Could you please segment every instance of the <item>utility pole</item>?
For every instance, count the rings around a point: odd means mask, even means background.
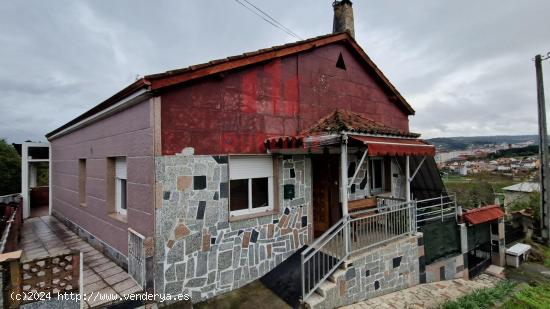
[[[540,219],[541,235],[544,242],[548,242],[550,234],[550,225],[549,206],[550,198],[549,194],[550,184],[548,158],[548,142],[545,105],[544,88],[542,66],[542,61],[550,58],[550,52],[544,59],[540,54],[535,57],[536,78],[537,86],[538,111],[539,131],[539,143],[540,165],[540,194],[541,192]]]

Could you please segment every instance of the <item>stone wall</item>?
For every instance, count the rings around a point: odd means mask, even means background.
[[[314,305],[309,304],[314,308],[334,308],[354,303],[413,286],[419,284],[419,251],[418,240],[422,238],[421,234],[407,236],[380,247],[369,250],[365,253],[351,258],[347,265],[347,270],[337,272],[334,279],[335,286],[327,291],[322,302],[318,302]]]
[[[465,257],[467,260],[467,256],[463,254],[458,254],[458,255],[446,258],[425,266],[425,273],[421,277],[420,283],[429,283],[441,281],[445,280],[460,279],[458,278],[468,279],[468,270],[465,264]]]
[[[156,214],[155,257],[156,264],[155,279],[155,293],[189,293],[194,303],[238,288],[264,275],[306,243],[312,229],[311,221],[311,164],[309,159],[302,155],[274,157],[274,166],[278,166],[278,193],[279,207],[274,214],[249,219],[230,222],[228,199],[229,182],[228,175],[228,156],[194,156],[192,149],[185,149],[180,155],[156,157],[157,198],[162,200]],[[291,200],[283,200],[283,184],[295,184],[295,198]]]

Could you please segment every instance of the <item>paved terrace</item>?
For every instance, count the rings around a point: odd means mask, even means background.
[[[83,252],[83,265],[84,289],[85,293],[117,294],[120,296],[138,292],[142,290],[131,277],[120,267],[79,237],[58,220],[50,216],[30,218],[24,221],[22,236],[22,247],[24,251],[23,260],[30,260],[60,253],[67,250],[78,250]],[[95,307],[107,304],[109,300],[97,300],[86,301],[85,308]]]
[[[487,274],[483,274],[472,280],[458,279],[418,285],[413,287],[364,301],[348,306],[342,307],[342,309],[367,309],[371,308],[386,309],[409,309],[432,308],[437,308],[443,303],[448,300],[452,300],[470,293],[478,289],[493,287],[501,279]]]

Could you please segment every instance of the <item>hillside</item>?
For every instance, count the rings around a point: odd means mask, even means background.
[[[461,137],[449,137],[426,139],[430,143],[436,145],[437,149],[441,151],[446,151],[465,150],[470,148],[474,148],[478,146],[487,145],[509,144],[524,143],[522,142],[535,141],[536,144],[539,136],[535,135],[522,135],[512,136],[501,135],[497,136],[483,136]]]

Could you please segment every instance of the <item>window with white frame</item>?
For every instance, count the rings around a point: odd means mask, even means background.
[[[235,216],[272,210],[273,206],[273,162],[271,156],[231,156],[229,162],[229,174],[230,178],[229,191],[229,203],[231,215]]]
[[[384,177],[385,177],[384,172],[384,162],[383,158],[373,158],[370,160],[371,174],[371,192],[374,193],[379,193],[383,191],[384,189],[384,182],[385,184]]]
[[[127,213],[127,171],[126,158],[120,157],[115,158],[115,206],[116,212],[126,216]]]

